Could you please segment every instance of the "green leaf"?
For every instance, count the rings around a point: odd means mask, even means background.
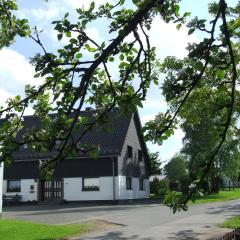
[[[83,56],[82,53],[77,53],[76,55],[76,59],[77,57],[78,59],[82,57]]]
[[[62,33],[61,33],[57,35],[58,40],[60,41],[62,39],[63,35]]]
[[[132,2],[136,5],[140,5],[138,4],[142,1],[138,0],[132,0]]]
[[[190,30],[189,28],[188,35],[191,35],[195,30],[196,29],[192,28]]]
[[[182,24],[180,22],[176,27],[178,30],[182,27]]]
[[[90,8],[91,9],[93,10],[95,7],[95,2],[93,1],[92,3],[91,1]]]
[[[199,61],[199,62],[196,63],[196,69],[198,70],[202,70],[203,66],[203,63]]]
[[[120,54],[119,58],[122,62],[124,59],[124,54]]]
[[[88,21],[89,20],[85,19],[83,20],[82,21],[82,26],[85,27],[88,22]]]
[[[67,18],[69,16],[69,12],[67,12],[66,14],[65,12],[64,18]]]
[[[68,31],[66,33],[65,31],[65,35],[68,37],[71,37],[71,33],[72,32]]]

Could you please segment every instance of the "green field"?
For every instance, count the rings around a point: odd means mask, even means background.
[[[228,228],[233,228],[231,229],[239,228],[240,226],[240,216],[236,216],[236,217],[231,218],[228,220],[227,220],[220,225],[221,227]]]
[[[207,203],[216,202],[227,201],[236,199],[240,198],[240,190],[239,188],[233,191],[221,191],[217,194],[215,194],[205,195],[199,199],[198,199],[193,203],[196,204],[203,204]]]
[[[60,239],[64,237],[79,234],[85,233],[91,230],[93,226],[91,224],[85,223],[78,224],[60,225],[54,226],[56,225],[38,224],[24,221],[16,220],[0,220],[0,239],[3,240],[53,240]]]

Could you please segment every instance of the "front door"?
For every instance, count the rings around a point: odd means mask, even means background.
[[[54,180],[46,181],[48,180],[43,180],[42,183],[42,200],[45,201],[54,200],[59,199],[60,201],[63,197],[63,181],[61,180]]]

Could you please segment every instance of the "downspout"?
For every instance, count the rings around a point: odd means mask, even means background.
[[[2,162],[0,162],[0,220],[2,216],[2,203],[3,205],[2,201],[3,197],[2,199],[3,191],[3,173],[4,163]]]
[[[112,175],[113,189],[113,204],[116,204],[115,187],[115,165],[114,158],[112,155],[111,159],[112,157]]]

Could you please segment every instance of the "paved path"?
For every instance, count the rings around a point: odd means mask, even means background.
[[[174,214],[166,207],[159,204],[141,205],[99,206],[91,207],[74,205],[54,206],[41,206],[17,207],[5,209],[3,216],[5,218],[16,218],[53,224],[72,223],[97,218],[124,225],[125,226],[110,230],[101,233],[97,233],[80,239],[91,240],[108,240],[112,239],[127,240],[137,239],[142,240],[159,240],[163,239],[174,240],[192,240],[209,239],[209,233],[219,231],[215,226],[229,217],[236,215],[240,215],[240,200],[236,200],[228,202],[191,206],[188,212],[181,212]]]

